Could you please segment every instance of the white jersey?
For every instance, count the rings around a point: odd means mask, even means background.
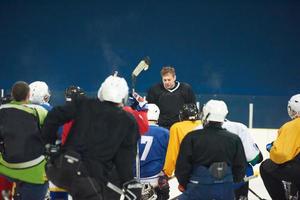
[[[247,127],[243,124],[242,123],[234,122],[227,120],[223,123],[222,127],[228,131],[235,134],[239,136],[241,140],[245,151],[245,155],[248,163],[249,162],[250,162],[258,156],[260,152],[258,148],[250,134]]]

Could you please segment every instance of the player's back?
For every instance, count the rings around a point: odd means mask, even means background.
[[[153,125],[149,125],[149,131],[144,134],[139,141],[140,154],[140,158],[141,162],[140,161],[141,169],[141,177],[148,177],[153,176],[159,173],[162,169],[164,164],[167,147],[169,138],[169,131],[165,128]]]

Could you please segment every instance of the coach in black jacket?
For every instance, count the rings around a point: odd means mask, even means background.
[[[72,195],[73,199],[86,199],[90,200],[99,199],[104,199],[103,194],[103,188],[108,174],[114,166],[116,168],[120,178],[121,184],[133,179],[133,174],[132,165],[134,161],[136,153],[136,145],[138,134],[138,128],[132,116],[122,109],[122,105],[128,94],[128,87],[125,79],[115,76],[109,76],[102,84],[98,92],[98,99],[80,99],[64,106],[55,107],[49,114],[46,119],[43,131],[43,137],[47,143],[54,143],[56,139],[56,132],[58,127],[71,120],[75,120],[67,139],[61,150],[63,157],[61,156],[53,162],[55,169],[66,168],[60,176],[55,170],[48,170],[47,173],[50,179],[55,184],[65,189]],[[74,170],[75,174],[67,174]],[[70,167],[73,169],[67,170],[71,165],[76,167]],[[73,165],[79,160],[79,164]],[[60,162],[65,164],[60,165]]]
[[[157,105],[160,109],[160,116],[158,122],[159,125],[169,129],[174,123],[179,121],[179,111],[184,104],[195,103],[196,100],[195,95],[190,85],[186,83],[176,81],[176,76],[174,67],[169,66],[165,66],[167,67],[163,67],[161,71],[162,83],[159,83],[151,87],[149,90],[146,98],[149,103],[153,103]]]

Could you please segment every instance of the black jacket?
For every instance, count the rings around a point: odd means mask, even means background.
[[[40,129],[41,122],[44,118],[47,112],[45,109],[40,106],[36,105],[23,104],[20,102],[12,101],[11,103],[0,106],[0,144],[2,140],[2,151],[4,151],[2,154],[4,160],[9,163],[21,163],[31,161],[43,155],[44,151],[44,145],[42,141]]]
[[[208,167],[214,162],[225,162],[231,166],[233,174],[234,181],[238,182],[242,181],[246,171],[246,167],[247,163],[242,143],[238,136],[227,131],[219,126],[211,126],[207,125],[202,129],[193,131],[186,136],[183,140],[181,144],[179,154],[177,159],[176,166],[175,174],[178,180],[179,184],[185,187],[188,182],[192,172],[193,168],[200,165]]]
[[[174,123],[179,121],[179,111],[182,107],[184,104],[191,103],[195,103],[196,99],[191,87],[191,86],[186,83],[184,83],[176,82],[175,86],[172,90],[168,90],[164,88],[163,83],[160,83],[155,85],[149,89],[146,100],[150,103],[153,103],[157,105],[160,109],[160,114],[158,122],[159,125],[168,128]]]
[[[72,103],[62,106],[55,107],[49,112],[44,124],[43,133],[43,137],[46,143],[54,143],[58,127],[71,120],[74,120],[74,122],[67,139],[62,149],[63,150],[71,149],[81,154],[84,163],[88,170],[90,176],[94,177],[101,181],[105,178],[114,165],[116,167],[122,183],[133,178],[132,165],[134,161],[136,153],[136,144],[138,136],[138,129],[136,123],[131,115],[126,112],[121,108],[109,102],[101,102],[97,99],[81,99]]]

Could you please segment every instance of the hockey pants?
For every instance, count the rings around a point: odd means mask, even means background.
[[[263,161],[260,167],[260,173],[265,186],[269,194],[273,200],[281,200],[285,199],[285,192],[282,181],[286,181],[290,182],[296,187],[299,192],[300,190],[300,161],[295,160],[285,164],[279,165],[275,163],[269,159]]]
[[[46,169],[46,173],[48,177],[55,185],[68,191],[74,200],[103,200],[103,187],[105,187],[94,178],[89,176],[86,169],[81,161],[80,155],[72,151],[70,152],[63,153],[59,156],[53,161],[47,163]]]
[[[232,173],[230,167],[226,167],[221,176],[217,177],[215,175],[209,168],[203,166],[199,166],[194,169],[189,183],[187,184],[186,189],[183,193],[179,198],[179,200],[209,200],[213,199],[218,200],[234,200],[233,179]]]

